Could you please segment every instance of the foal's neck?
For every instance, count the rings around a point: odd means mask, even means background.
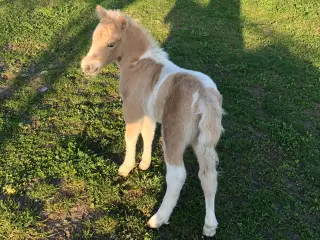
[[[133,21],[131,21],[126,31],[126,33],[123,39],[124,40],[123,45],[123,49],[121,58],[122,59],[118,61],[119,69],[128,67],[132,64],[139,60],[139,59],[152,45],[151,39],[147,34],[145,30],[136,23]]]

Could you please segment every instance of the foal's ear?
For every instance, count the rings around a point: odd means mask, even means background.
[[[100,19],[104,18],[107,14],[105,9],[99,5],[97,5],[96,8],[96,12],[99,18]]]
[[[128,21],[126,17],[124,16],[120,16],[119,20],[120,22],[120,26],[121,30],[125,30],[126,29],[128,25]]]

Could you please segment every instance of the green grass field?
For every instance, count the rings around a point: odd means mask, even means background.
[[[170,59],[180,66],[204,72],[214,79],[224,97],[224,107],[227,113],[222,122],[226,130],[218,146],[220,159],[216,214],[220,224],[215,239],[286,239],[299,240],[320,239],[320,63],[320,2],[316,0],[192,0],[107,0],[101,1],[91,0],[0,0],[0,239],[201,239],[205,210],[203,193],[197,176],[198,166],[192,151],[188,150],[185,155],[188,177],[169,224],[157,230],[147,229],[146,222],[159,207],[165,190],[165,172],[159,127],[154,144],[153,161],[150,169],[144,172],[135,169],[127,179],[117,176],[117,170],[124,157],[124,124],[118,88],[118,71],[115,65],[107,67],[100,76],[93,79],[83,77],[79,62],[88,50],[92,32],[98,22],[94,10],[97,3],[106,8],[118,8],[140,20],[170,55]],[[142,144],[137,145],[140,159]]]

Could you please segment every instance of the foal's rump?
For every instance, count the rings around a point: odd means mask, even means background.
[[[222,109],[222,97],[216,88],[214,83],[209,85],[206,78],[206,81],[204,85],[203,80],[196,75],[188,72],[181,72],[172,75],[168,81],[171,81],[170,86],[164,105],[162,118],[163,132],[163,136],[166,146],[171,145],[175,149],[179,148],[183,151],[186,146],[191,145],[201,145],[205,147],[214,148],[218,141],[223,129],[221,123],[223,110]]]

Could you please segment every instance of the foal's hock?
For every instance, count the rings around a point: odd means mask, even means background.
[[[161,205],[156,214],[152,216],[148,222],[148,226],[152,228],[159,228],[162,224],[167,223],[179,197],[180,192],[186,178],[186,172],[183,160],[183,154],[187,146],[192,146],[197,156],[199,164],[199,176],[205,197],[206,213],[203,234],[210,237],[215,234],[218,223],[215,214],[215,196],[217,188],[217,175],[216,166],[218,159],[215,147],[223,130],[221,122],[223,113],[222,104],[222,98],[215,84],[210,77],[202,73],[181,68],[169,60],[167,55],[155,42],[145,29],[132,19],[115,10],[105,10],[101,6],[97,6],[96,10],[100,20],[93,34],[91,47],[88,53],[81,62],[81,67],[84,73],[91,76],[95,76],[101,71],[103,67],[115,61],[120,69],[120,93],[123,101],[124,117],[126,124],[125,138],[126,144],[126,152],[125,159],[119,170],[119,175],[126,176],[135,166],[136,145],[139,134],[142,134],[144,144],[142,159],[139,165],[140,169],[145,170],[149,168],[151,161],[151,147],[154,136],[156,122],[162,123],[162,128],[164,155],[167,171],[166,177],[167,189]]]

